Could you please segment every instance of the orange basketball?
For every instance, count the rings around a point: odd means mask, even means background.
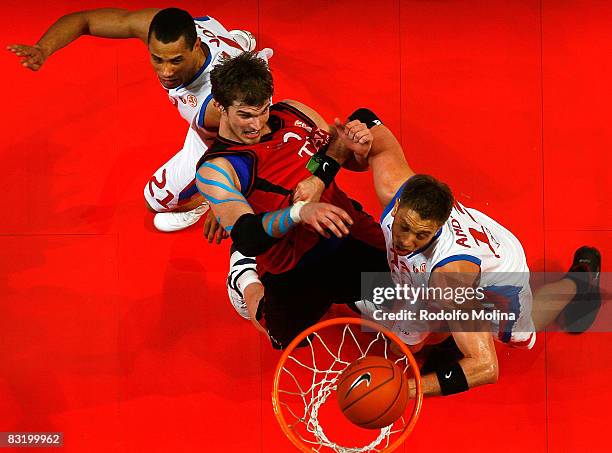
[[[340,408],[346,417],[353,423],[361,427],[369,429],[377,429],[387,426],[394,422],[403,414],[409,398],[408,383],[404,374],[397,365],[390,360],[377,356],[366,356],[349,365],[340,375],[337,386],[337,397]]]

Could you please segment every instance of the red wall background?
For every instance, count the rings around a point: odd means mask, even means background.
[[[0,114],[0,192],[4,208],[0,229],[0,431],[63,431],[68,452],[294,451],[274,421],[270,400],[272,372],[278,356],[253,328],[234,313],[224,294],[229,244],[211,246],[202,239],[201,224],[183,232],[166,235],[153,231],[151,215],[145,210],[141,191],[153,171],[181,147],[186,127],[155,80],[143,43],[83,38],[54,55],[37,74],[23,69],[9,52],[0,52],[5,105]],[[609,106],[611,102],[612,4],[605,1],[403,1],[318,1],[238,0],[231,3],[174,2],[197,16],[211,14],[229,28],[251,29],[260,44],[276,50],[271,63],[277,86],[276,99],[295,98],[314,107],[329,120],[367,104],[399,136],[412,168],[443,178],[466,204],[482,210],[510,228],[523,242],[532,271],[565,271],[575,248],[584,243],[601,248],[605,272],[612,243]],[[612,334],[592,333],[579,336],[543,333],[533,351],[500,349],[501,382],[449,398],[427,399],[420,420],[404,451],[608,452]],[[95,1],[23,2],[8,0],[0,17],[0,43],[33,43],[57,17],[75,10],[109,5]],[[368,175],[342,174],[340,183],[375,215],[380,213]],[[112,5],[134,9],[152,5],[141,1],[119,1]]]

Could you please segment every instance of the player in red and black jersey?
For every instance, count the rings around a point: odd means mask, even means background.
[[[371,146],[372,136],[365,125],[356,120],[349,123],[350,137],[343,128],[329,127],[315,111],[298,102],[286,101],[271,106],[273,87],[272,77],[265,62],[252,54],[246,53],[221,63],[211,74],[213,103],[222,112],[218,137],[199,163],[196,176],[198,188],[206,197],[224,229],[231,234],[235,247],[246,256],[257,256],[257,270],[263,284],[253,283],[245,294],[251,319],[264,321],[274,347],[283,348],[300,332],[320,319],[333,303],[349,303],[359,299],[361,272],[385,271],[387,267],[383,236],[377,223],[336,185],[332,178],[346,156],[358,154]],[[320,194],[320,200],[292,203],[294,190],[302,180],[306,180],[300,187],[311,185]]]

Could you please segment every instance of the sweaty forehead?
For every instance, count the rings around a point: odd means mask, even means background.
[[[182,56],[189,51],[185,41],[185,38],[182,36],[176,41],[164,43],[156,39],[156,38],[153,34],[149,42],[149,50],[151,54],[165,59],[172,59],[177,57]]]
[[[401,224],[407,226],[412,230],[418,232],[434,232],[437,228],[437,223],[432,220],[425,220],[421,219],[420,215],[412,209],[405,208],[403,209],[399,209],[396,216],[401,222]]]
[[[232,105],[237,111],[244,112],[252,114],[258,114],[263,112],[270,106],[270,102],[267,102],[262,105],[257,106],[249,105],[241,101],[233,101]]]

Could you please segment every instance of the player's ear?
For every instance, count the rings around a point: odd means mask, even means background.
[[[224,107],[217,101],[214,98],[212,99],[213,105],[221,114],[226,113],[226,111]]]
[[[399,208],[399,199],[398,197],[395,201],[395,203],[391,214],[394,218],[395,217]]]
[[[194,46],[192,50],[193,51],[194,51],[199,48],[200,48],[201,44],[201,38],[199,37],[197,37],[196,42],[195,40]]]

